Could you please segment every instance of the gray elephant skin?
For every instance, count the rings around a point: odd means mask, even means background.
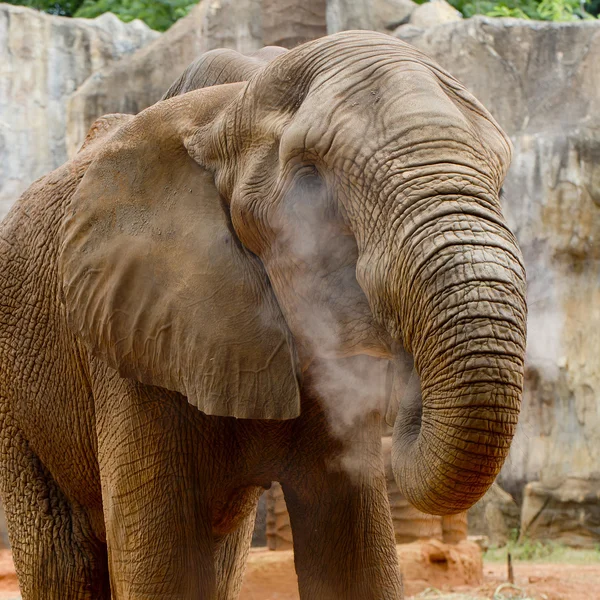
[[[401,41],[372,32],[346,32],[307,43],[289,51],[270,47],[251,56],[216,50],[200,57],[160,101],[137,116],[111,115],[97,120],[75,158],[32,185],[9,212],[0,232],[0,485],[23,599],[235,599],[239,592],[259,493],[273,481],[281,481],[290,515],[301,599],[385,600],[403,597],[381,452],[382,414],[393,423],[392,468],[401,491],[418,509],[439,515],[463,512],[485,493],[504,462],[516,427],[522,390],[526,316],[524,267],[518,247],[502,216],[499,197],[511,156],[510,142],[483,106],[464,87],[424,55]],[[344,427],[335,427],[335,410],[348,417]]]

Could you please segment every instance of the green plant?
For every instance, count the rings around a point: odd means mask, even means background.
[[[587,13],[592,14],[590,15],[598,16],[600,13],[600,0],[592,0],[587,2],[586,2],[584,6]]]
[[[74,14],[82,4],[84,0],[12,0],[8,0],[8,3],[16,5],[20,5],[61,16],[73,16]]]
[[[580,549],[572,548],[556,542],[547,542],[533,541],[526,538],[519,542],[512,539],[503,548],[489,547],[484,556],[485,560],[493,562],[506,562],[507,552],[511,554],[513,561],[560,563],[566,562],[576,564],[593,564],[600,561],[600,546],[592,549]]]
[[[569,21],[592,18],[600,9],[600,0],[591,0],[596,4],[588,3],[584,11],[580,0],[448,0],[450,4],[462,13],[466,18],[479,14],[495,17],[510,17],[539,20],[554,21]]]
[[[63,16],[94,18],[106,12],[112,12],[125,22],[129,22],[135,19],[141,19],[151,28],[160,31],[164,31],[180,18],[186,16],[198,0],[8,0],[9,3],[26,6],[52,14]]]
[[[107,12],[112,12],[122,20],[127,22],[137,19],[141,19],[151,28],[160,31],[165,31],[178,19],[187,15],[197,0],[85,0],[74,16],[79,17],[92,18]]]

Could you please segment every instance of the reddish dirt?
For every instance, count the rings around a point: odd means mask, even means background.
[[[589,565],[530,563],[517,561],[514,565],[515,584],[523,589],[528,597],[534,600],[600,600],[600,564]],[[495,589],[501,584],[506,582],[506,565],[486,563],[484,567],[485,584],[481,587],[482,596],[491,598]],[[504,591],[505,597],[510,598],[509,591]]]
[[[533,600],[600,600],[600,565],[541,564],[533,563],[516,563],[514,567],[515,583]],[[271,552],[263,550],[252,550],[240,600],[298,600],[296,578],[293,566],[293,556],[291,552]],[[430,586],[449,592],[467,592],[472,596],[491,599],[498,586],[506,581],[506,566],[498,564],[484,564],[483,582],[466,586],[453,584],[447,574],[445,583],[442,574],[444,562],[439,555],[440,572],[433,576],[434,581],[429,581],[410,579],[410,573],[419,573],[419,568],[413,571],[407,562],[404,567],[407,599]],[[19,590],[9,551],[0,551],[0,600],[18,600]],[[430,560],[432,548],[426,549],[417,560],[422,562],[423,556]],[[507,599],[512,597],[507,589],[502,592]],[[417,552],[414,546],[408,554]],[[446,571],[453,571],[451,563]],[[445,600],[442,595],[438,600]]]
[[[0,599],[3,600],[18,598],[19,590],[17,578],[14,569],[11,553],[9,550],[0,550]]]
[[[434,540],[396,546],[404,578],[406,594],[412,594],[432,586],[443,588],[459,585],[480,585],[483,581],[481,554],[479,547],[472,542],[464,541],[456,545],[448,545]],[[298,600],[297,583],[294,567],[292,550],[272,552],[265,550],[252,549],[249,560],[240,600]]]
[[[500,590],[506,600],[526,597],[535,600],[600,600],[600,565],[539,564],[533,563],[515,563],[514,568],[515,584],[518,588]],[[291,552],[253,552],[250,560],[240,600],[299,600]],[[410,579],[410,567],[404,567],[406,600],[428,588],[435,588],[448,593],[467,593],[472,597],[491,600],[498,586],[506,582],[506,565],[484,564],[483,582],[479,584],[463,585],[453,585],[449,583],[438,583]],[[436,600],[444,600],[444,595],[440,595]]]

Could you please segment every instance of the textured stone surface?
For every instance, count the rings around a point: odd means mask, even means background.
[[[518,434],[500,482],[520,503],[523,483],[558,474],[592,478],[600,463],[600,360],[600,309],[600,61],[600,23],[547,23],[479,17],[423,29],[412,24],[398,28],[394,34],[424,50],[463,82],[486,105],[512,137],[515,149],[513,165],[505,186],[504,208],[524,252],[529,278],[529,336],[525,396]],[[65,160],[67,145],[71,152],[78,147],[90,123],[99,115],[111,112],[136,112],[158,100],[181,71],[203,50],[224,45],[248,52],[266,43],[293,43],[322,31],[322,3],[288,4],[274,0],[205,0],[185,18],[154,42],[111,66],[102,68],[156,34],[123,25],[109,15],[93,21],[66,20],[7,5],[0,6],[0,44],[11,48],[11,55],[0,63],[0,201],[10,202],[29,181]],[[415,7],[406,0],[373,1],[329,0],[327,7],[330,31],[346,27],[386,28],[397,23],[395,15],[409,14]],[[67,143],[64,138],[64,98],[93,71],[100,69],[77,90],[71,101]],[[290,15],[289,28],[276,24]],[[380,17],[377,25],[371,21],[374,9]],[[313,15],[306,23],[300,22],[305,14]]]
[[[267,509],[267,492],[264,492],[259,498],[253,534],[251,543],[252,547],[263,547],[267,545],[266,531]]]
[[[410,24],[419,28],[426,28],[449,22],[458,21],[462,19],[462,14],[444,0],[433,0],[417,6],[410,16]]]
[[[78,149],[91,123],[104,114],[119,112],[135,114],[158,101],[173,82],[195,58],[203,52],[218,48],[230,48],[246,54],[268,45],[293,46],[326,34],[325,17],[325,0],[313,0],[303,3],[287,0],[202,0],[187,17],[179,21],[157,40],[117,64],[94,73],[71,97],[68,108],[67,144],[70,156]]]
[[[504,546],[520,527],[520,510],[512,496],[502,489],[498,484],[494,483],[483,498],[468,511],[468,527],[470,535],[485,536],[489,544],[498,547]]]
[[[281,486],[278,482],[273,482],[272,487],[267,491],[266,498],[267,511],[266,520],[266,530],[267,546],[269,550],[289,550],[293,548],[293,541],[290,520]]]
[[[93,20],[64,18],[49,15],[19,6],[0,4],[0,217],[6,213],[9,207],[32,181],[61,165],[67,158],[65,132],[66,124],[65,108],[68,97],[95,71],[114,62],[148,43],[159,35],[140,21],[125,24],[112,14],[105,14]]]
[[[588,479],[569,477],[561,481],[551,482],[531,482],[525,488],[521,519],[521,539],[529,539],[561,543],[571,546],[593,548],[597,547],[600,541],[600,478]]]
[[[276,45],[291,48],[300,44],[327,35],[325,18],[326,6],[326,0],[306,0],[302,2],[295,0],[262,0],[262,32],[264,45]]]
[[[437,61],[470,89],[492,113],[504,129],[511,135],[524,131],[569,131],[572,126],[593,121],[600,101],[600,67],[596,60],[600,47],[600,22],[556,23],[482,17],[475,17],[422,30],[414,27],[397,29],[394,35],[416,46]]]
[[[547,23],[479,17],[426,29],[400,28],[395,34],[422,49],[458,78],[487,106],[515,143],[513,163],[505,185],[504,209],[524,254],[528,274],[529,332],[525,393],[518,433],[499,482],[520,502],[523,483],[553,476],[593,477],[600,463],[600,244],[600,61],[600,22],[568,23]]]
[[[402,23],[406,22],[417,6],[412,0],[327,0],[327,33],[335,33],[341,31],[353,29],[374,30],[389,33]]]
[[[96,118],[109,113],[136,113],[158,101],[173,82],[196,57],[203,52],[221,47],[231,48],[245,53],[262,48],[261,5],[259,0],[243,0],[237,3],[230,0],[202,0],[187,17],[179,21],[157,40],[117,64],[94,73],[71,97],[68,107],[67,145],[71,156],[78,149],[90,126]]]

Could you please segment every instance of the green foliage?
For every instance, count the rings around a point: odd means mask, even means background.
[[[56,15],[92,18],[96,17],[106,12],[112,12],[125,22],[129,22],[135,19],[141,19],[151,28],[160,31],[165,31],[178,19],[187,15],[198,0],[8,0],[9,3],[22,5]]]
[[[447,1],[467,18],[479,14],[494,17],[508,17],[537,20],[554,21],[573,21],[592,18],[600,14],[600,0],[589,0],[585,3],[578,0],[449,0]],[[420,5],[430,0],[414,0]]]
[[[509,551],[514,561],[581,564],[597,564],[600,559],[600,547],[589,549],[577,549],[553,542],[544,543],[537,541],[532,541],[526,538],[520,542],[511,539],[506,546],[499,548],[490,547],[484,555],[485,561],[498,562],[506,562]]]
[[[584,6],[587,13],[593,15],[597,17],[599,17],[600,13],[600,0],[591,0],[587,2],[586,2]]]
[[[73,16],[80,6],[83,4],[84,0],[5,0],[11,4],[24,6],[46,12],[50,14],[65,16]]]
[[[82,5],[76,12],[74,16],[79,17],[92,18],[107,12],[112,12],[125,22],[129,22],[135,19],[141,19],[151,28],[160,31],[165,31],[178,19],[187,15],[197,0],[84,0]]]
[[[476,14],[480,14],[495,17],[510,17],[549,21],[573,21],[592,18],[592,14],[596,14],[600,4],[600,0],[591,0],[596,3],[595,7],[590,4],[586,5],[592,13],[591,14],[582,9],[582,3],[578,0],[449,0],[449,2],[466,17],[470,17]]]

